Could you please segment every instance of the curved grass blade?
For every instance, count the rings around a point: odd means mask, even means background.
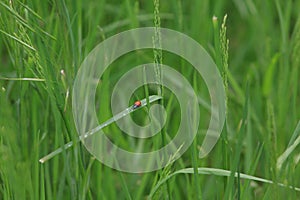
[[[142,107],[146,106],[147,105],[147,101],[146,98],[142,100],[141,101],[141,106],[137,108],[133,108],[133,106],[131,106],[127,108],[121,112],[117,114],[108,120],[98,126],[87,132],[83,135],[80,136],[76,142],[77,142],[90,136],[107,126],[124,117],[137,110]],[[43,163],[52,158],[58,154],[69,148],[73,146],[74,142],[72,141],[62,146],[64,147],[59,148],[47,155],[40,159],[39,162]],[[159,100],[163,98],[161,96],[153,95],[151,96],[149,96],[149,103],[151,103]]]
[[[282,183],[276,183],[270,180],[254,176],[246,174],[240,173],[235,172],[234,175],[237,179],[238,175],[241,179],[245,179],[259,182],[273,184],[277,184],[278,186],[285,187],[292,189],[296,191],[300,192],[300,188],[287,185],[286,185]],[[160,181],[157,184],[152,190],[149,196],[148,195],[148,199],[152,199],[153,196],[158,189],[163,184],[169,179],[174,176],[178,174],[193,174],[194,172],[194,168],[186,168],[184,169],[183,169],[176,171]],[[198,168],[198,174],[209,175],[213,175],[226,177],[230,177],[232,173],[231,171],[222,169],[212,168]]]
[[[281,169],[283,164],[287,159],[300,143],[300,121],[299,121],[295,130],[292,136],[287,148],[282,155],[278,157],[277,162],[277,169]]]

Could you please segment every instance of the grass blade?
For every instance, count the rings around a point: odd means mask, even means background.
[[[30,45],[24,42],[18,38],[8,33],[7,33],[4,31],[0,29],[0,32],[14,40],[24,46],[34,51],[36,51],[36,49]]]
[[[299,121],[290,141],[288,147],[282,155],[278,157],[277,162],[277,169],[281,169],[281,168],[283,164],[290,155],[300,143],[300,121]]]
[[[86,133],[85,134],[80,136],[76,142],[78,142],[81,140],[90,136],[107,126],[124,117],[137,110],[130,106],[124,110],[108,120],[91,130]],[[47,155],[40,159],[39,162],[43,163],[52,158],[58,154],[69,148],[73,146],[74,142],[72,141],[62,146],[64,147],[59,148]],[[162,97],[155,95],[153,95],[149,97],[149,102],[151,103],[158,100],[162,99]],[[147,101],[146,98],[142,100],[141,101],[141,105],[139,108],[143,107],[147,105]]]
[[[300,188],[298,187],[289,186],[282,183],[274,183],[273,181],[266,179],[250,175],[236,172],[234,175],[235,178],[239,177],[242,179],[250,180],[259,182],[263,183],[276,184],[279,186],[283,187],[287,187],[296,191],[300,192]],[[174,176],[178,174],[192,174],[194,173],[194,169],[192,168],[187,168],[183,169],[176,171],[160,181],[158,183],[153,189],[148,197],[148,199],[151,199],[152,197],[159,188],[161,185]],[[214,168],[198,168],[198,174],[207,175],[213,175],[217,176],[230,177],[232,173],[231,171],[222,169]]]
[[[3,77],[0,76],[0,80],[16,81],[29,81],[44,82],[45,80],[46,79],[32,78],[15,78],[11,77],[13,78]]]

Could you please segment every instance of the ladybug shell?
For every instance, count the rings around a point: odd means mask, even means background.
[[[133,109],[135,109],[141,106],[141,101],[136,101],[133,106]]]

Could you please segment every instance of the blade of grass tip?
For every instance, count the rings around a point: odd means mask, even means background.
[[[108,120],[91,130],[80,136],[76,142],[80,142],[79,141],[92,135],[98,131],[109,125],[114,122],[128,115],[132,112],[136,111],[138,109],[135,109],[131,106],[124,110]],[[74,142],[72,141],[62,146],[64,147],[59,148],[47,155],[40,159],[39,162],[43,163],[52,158],[63,151],[73,146]],[[149,97],[149,103],[155,102],[156,101],[162,99],[162,97],[161,96],[153,95]],[[144,100],[141,100],[141,105],[139,108],[143,107],[147,105],[146,99],[142,99]]]
[[[263,183],[273,184],[277,184],[279,186],[288,188],[298,192],[300,192],[300,188],[287,185],[280,183],[274,183],[273,181],[259,177],[254,176],[242,173],[240,173],[240,176],[237,172],[233,174],[236,179],[238,176],[242,179],[260,182]],[[169,179],[176,175],[181,174],[192,174],[194,173],[194,169],[192,168],[186,168],[173,172],[175,173],[170,174],[165,178],[159,181],[158,183],[152,190],[148,197],[148,199],[152,199],[153,196],[159,188],[162,185]],[[232,174],[232,172],[228,170],[221,169],[215,168],[198,168],[198,174],[207,175],[213,175],[223,177],[230,177]]]
[[[290,155],[300,143],[300,121],[299,121],[295,130],[293,134],[289,143],[288,147],[281,156],[278,157],[277,162],[277,169],[281,169],[281,168],[283,164]]]

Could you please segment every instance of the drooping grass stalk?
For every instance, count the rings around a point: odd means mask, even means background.
[[[278,186],[288,188],[292,190],[300,192],[300,188],[299,187],[295,187],[281,183],[277,183],[270,180],[254,176],[246,174],[240,173],[235,172],[234,174],[233,172],[233,177],[238,178],[239,175],[241,179],[244,179],[258,182],[272,184],[277,184]],[[150,196],[149,194],[149,199],[151,199],[156,192],[166,181],[175,176],[179,174],[192,174],[194,173],[194,169],[192,168],[186,168],[176,171],[169,175],[164,179],[160,181],[159,182],[153,190],[152,190]],[[198,168],[198,172],[199,174],[208,175],[213,175],[223,177],[223,176],[227,177],[231,177],[232,175],[232,171],[222,169],[212,168]]]

